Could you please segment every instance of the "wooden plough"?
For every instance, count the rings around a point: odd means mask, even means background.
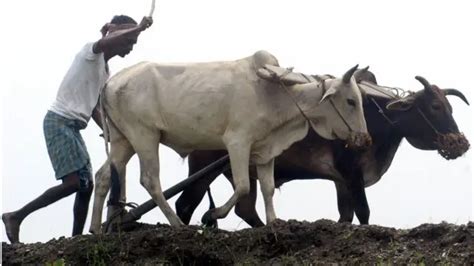
[[[133,204],[119,203],[119,206],[115,205],[108,205],[111,209],[115,208],[115,210],[109,212],[107,220],[103,225],[102,230],[106,233],[114,231],[122,226],[138,220],[146,213],[147,213],[157,206],[154,201],[151,199],[139,205]],[[220,174],[230,168],[230,163],[229,156],[225,155],[187,178],[163,192],[165,198],[169,199],[181,192],[187,187],[203,177],[212,174]],[[114,197],[117,198],[120,193],[120,184],[114,184],[114,182],[119,182],[119,180],[112,180],[112,186],[110,198]],[[125,206],[133,207],[128,211],[125,210]]]

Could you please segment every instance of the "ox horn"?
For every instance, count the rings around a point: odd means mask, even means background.
[[[358,64],[356,65],[350,69],[344,74],[342,79],[344,83],[349,83],[351,78],[356,70],[357,70],[358,66]]]
[[[462,100],[468,105],[470,105],[467,99],[464,95],[463,93],[456,89],[448,88],[450,89],[442,89],[443,93],[447,96],[447,95],[451,95],[459,97]]]
[[[416,76],[415,79],[417,79],[425,88],[426,89],[431,89],[431,85],[424,77],[420,76]]]

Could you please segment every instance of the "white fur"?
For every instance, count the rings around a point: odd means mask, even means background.
[[[249,192],[249,160],[256,164],[265,204],[267,224],[276,218],[272,198],[274,189],[273,172],[273,158],[279,155],[293,143],[305,137],[310,125],[296,106],[294,100],[311,120],[311,125],[322,136],[328,139],[347,138],[350,131],[329,103],[331,99],[355,132],[367,133],[362,107],[360,92],[352,77],[350,83],[343,83],[341,79],[326,80],[326,90],[331,93],[320,103],[323,96],[321,84],[315,82],[288,87],[288,92],[277,84],[258,78],[255,71],[265,64],[278,65],[276,58],[264,51],[259,51],[252,56],[235,61],[168,65],[144,62],[123,70],[111,79],[105,89],[104,107],[109,118],[111,142],[110,156],[97,174],[91,232],[100,232],[101,215],[110,180],[108,170],[110,162],[116,166],[122,182],[122,197],[125,198],[125,165],[135,151],[139,156],[141,172],[140,182],[147,190],[173,226],[182,225],[181,221],[167,203],[163,195],[159,177],[159,164],[158,151],[159,143],[169,146],[183,156],[194,150],[226,149],[229,153],[235,185],[235,192],[227,202],[213,212],[213,218],[224,218],[242,195]],[[355,109],[347,104],[347,97],[357,102]]]

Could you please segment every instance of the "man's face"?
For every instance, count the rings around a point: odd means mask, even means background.
[[[128,54],[133,50],[133,46],[137,43],[137,41],[139,33],[131,33],[127,35],[126,35],[124,39],[114,47],[114,53],[119,56],[124,57]],[[122,30],[123,31],[131,28],[136,27],[136,24],[121,24],[113,27],[109,29],[109,33],[110,35],[115,34],[120,34]]]
[[[122,45],[121,43],[117,48],[117,54],[122,57],[124,57],[128,54],[133,50],[133,46],[137,43],[138,34],[133,35],[135,36],[127,36],[124,41]]]

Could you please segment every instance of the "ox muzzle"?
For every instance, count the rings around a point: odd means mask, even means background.
[[[347,138],[345,147],[354,150],[362,150],[366,149],[372,145],[372,139],[370,135],[371,134],[366,133],[356,132],[351,132],[348,138]]]
[[[435,144],[437,146],[438,152],[441,156],[447,160],[455,159],[462,155],[469,149],[470,145],[464,134],[460,133],[448,133],[446,134],[438,134]]]

